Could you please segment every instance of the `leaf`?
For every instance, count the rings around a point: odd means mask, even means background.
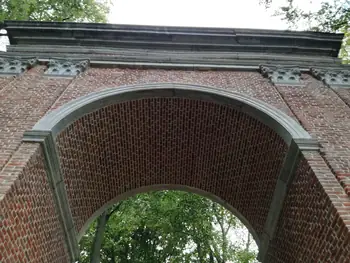
[[[215,246],[215,255],[217,259],[224,258],[230,260],[236,260],[246,246],[234,243],[228,238],[229,232],[222,233],[215,224],[217,216],[226,230],[230,224],[231,229],[240,229],[243,225],[229,211],[207,199],[197,195],[180,191],[158,191],[137,195],[124,201],[117,211],[110,216],[107,224],[101,251],[101,262],[145,263],[164,262],[180,263],[185,262],[207,262]],[[80,243],[80,247],[84,251],[81,262],[89,262],[89,253],[97,222],[94,222]],[[255,259],[256,255],[255,251],[249,250]]]
[[[348,51],[350,44],[347,40],[349,37],[348,31],[350,20],[350,0],[323,1],[321,4],[319,9],[314,11],[309,11],[303,10],[296,6],[293,0],[288,0],[289,5],[281,7],[275,12],[275,16],[279,16],[283,20],[287,21],[291,29],[298,29],[299,25],[304,24],[308,24],[308,29],[312,31],[329,32],[346,32],[344,39],[345,41],[342,46],[339,56],[343,61],[343,63],[349,63],[349,51]],[[277,0],[265,0],[269,5]]]
[[[68,0],[25,0],[27,1],[19,0],[2,0],[0,12],[0,21],[9,20],[24,20],[47,21],[63,21],[86,22],[106,22],[111,4],[111,0],[78,0],[74,1]]]

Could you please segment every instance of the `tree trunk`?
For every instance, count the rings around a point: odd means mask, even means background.
[[[210,250],[209,261],[209,263],[214,263],[214,258],[212,250]]]
[[[111,263],[116,263],[115,257],[116,258],[114,251],[115,250],[111,250],[109,254],[108,255],[109,258],[111,258]]]
[[[121,207],[122,203],[123,202],[119,202],[119,204],[117,205],[109,211],[107,210],[102,213],[99,217],[97,223],[95,234],[92,246],[90,258],[90,262],[93,263],[100,263],[100,253],[102,245],[103,238],[107,222],[114,212],[115,213]]]
[[[248,232],[247,240],[246,245],[245,251],[246,249],[247,253],[249,251],[250,243],[250,233]]]
[[[201,246],[199,242],[197,242],[197,252],[199,260],[200,263],[203,263],[203,258]]]
[[[106,211],[101,214],[101,215],[98,219],[92,248],[91,257],[91,263],[100,263],[100,252],[102,244],[104,233],[107,221],[108,221],[108,212]]]

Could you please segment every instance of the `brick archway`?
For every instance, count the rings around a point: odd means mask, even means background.
[[[350,142],[349,124],[350,116],[349,69],[337,58],[343,36],[339,34],[248,29],[198,28],[25,21],[5,21],[4,26],[11,41],[5,56],[1,56],[0,79],[0,262],[8,263],[19,262],[72,262],[78,255],[78,234],[95,214],[108,203],[135,190],[162,185],[173,185],[204,191],[229,204],[246,223],[259,241],[259,257],[263,263],[325,262],[348,263],[350,256]]]
[[[56,238],[55,245],[50,241],[34,244],[39,248],[56,252],[48,253],[47,258],[52,262],[73,261],[78,255],[77,241],[79,233],[99,209],[118,197],[140,188],[158,185],[179,185],[210,193],[234,208],[250,227],[259,241],[259,258],[265,262],[295,262],[305,257],[315,260],[329,257],[330,253],[335,253],[334,263],[341,258],[345,260],[350,251],[347,245],[349,234],[339,220],[342,231],[333,227],[333,223],[338,213],[319,179],[317,173],[320,166],[318,145],[299,124],[290,117],[269,105],[243,95],[207,87],[181,84],[158,83],[117,88],[91,94],[68,103],[48,114],[36,124],[32,130],[25,133],[22,146],[30,156],[25,168],[33,181],[40,177],[43,182],[45,173],[49,179],[47,190],[51,189],[52,196],[47,192],[48,201],[56,205],[55,230],[48,229]],[[57,259],[57,248],[58,244],[67,255],[66,259]],[[310,231],[310,227],[319,233],[316,237],[299,233]],[[330,241],[324,238],[324,233],[331,233]],[[291,224],[298,230],[297,234],[290,229]],[[324,220],[322,226],[317,222],[317,218]]]
[[[235,208],[236,213],[250,228],[256,239],[261,251],[267,248],[268,241],[260,242],[274,230],[282,206],[280,202],[284,198],[288,182],[292,177],[300,152],[299,148],[317,150],[317,144],[293,119],[281,112],[259,101],[240,94],[231,93],[209,87],[168,83],[127,86],[91,94],[69,103],[47,115],[35,125],[32,131],[26,133],[24,141],[30,141],[38,136],[42,138],[44,147],[51,170],[53,188],[57,189],[56,196],[72,257],[77,254],[76,238],[96,211],[119,196],[139,188],[165,184],[178,185],[207,192]]]

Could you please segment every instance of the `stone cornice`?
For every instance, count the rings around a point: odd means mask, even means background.
[[[37,45],[84,46],[103,47],[162,50],[180,50],[217,52],[259,52],[263,53],[304,55],[318,57],[337,57],[343,36],[342,34],[337,34],[313,32],[302,32],[267,30],[211,28],[171,27],[147,26],[115,25],[109,24],[74,23],[22,21],[4,21],[4,27],[8,33],[11,45]]]
[[[316,78],[322,81],[326,84],[330,86],[336,86],[349,87],[350,89],[350,69],[348,68],[344,69],[340,69],[328,68],[329,69],[321,68],[311,68],[311,74]]]
[[[32,67],[36,64],[37,64],[38,60],[37,58],[33,57],[28,58],[28,57],[8,56],[0,56],[0,75],[19,75],[24,72],[28,69]]]
[[[296,67],[286,67],[280,66],[264,65],[260,65],[260,71],[263,76],[271,80],[274,84],[289,85],[301,85],[300,79],[301,75],[301,71],[300,68]]]

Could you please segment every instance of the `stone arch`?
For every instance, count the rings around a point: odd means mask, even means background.
[[[258,247],[260,243],[260,239],[256,232],[247,219],[238,211],[228,203],[216,196],[210,193],[197,188],[190,187],[182,185],[153,185],[151,186],[147,186],[134,189],[118,196],[111,200],[105,204],[92,215],[86,222],[81,229],[77,236],[78,241],[79,241],[92,222],[106,210],[116,203],[138,194],[152,191],[173,190],[183,191],[199,195],[207,198],[214,202],[215,202],[222,206],[228,210],[242,222],[252,235]]]
[[[192,99],[199,99],[221,104],[226,104],[238,110],[254,116],[255,118],[274,129],[289,144],[291,139],[311,139],[311,136],[305,131],[301,125],[288,115],[274,107],[259,100],[240,93],[233,92],[211,87],[199,85],[193,85],[178,83],[152,83],[148,84],[141,84],[131,85],[108,89],[100,92],[95,92],[71,101],[65,104],[43,117],[33,128],[33,130],[44,131],[50,131],[54,137],[73,121],[86,114],[98,109],[103,106],[107,106],[116,103],[144,98],[161,97],[167,98],[170,97],[182,97]]]
[[[210,87],[170,83],[134,85],[110,89],[90,94],[72,101],[46,115],[29,131],[25,133],[23,141],[42,142],[49,176],[71,256],[73,260],[77,255],[77,238],[92,217],[107,204],[114,202],[116,198],[140,189],[160,185],[181,185],[189,189],[197,189],[227,203],[253,233],[261,251],[266,252],[268,241],[272,238],[287,190],[300,156],[300,150],[318,150],[317,143],[293,118],[263,102],[238,93],[233,93]]]

